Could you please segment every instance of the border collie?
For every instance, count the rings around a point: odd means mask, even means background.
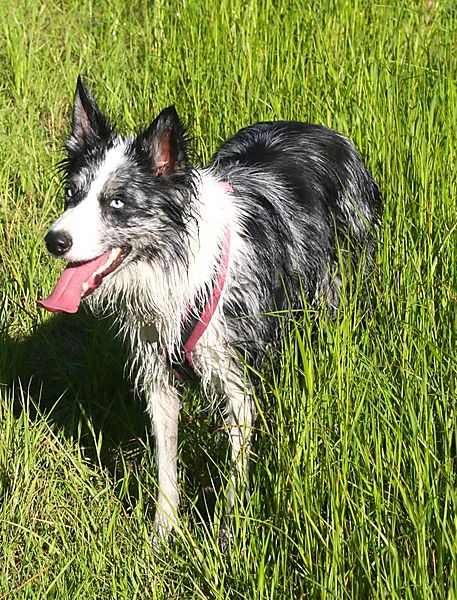
[[[263,122],[246,127],[222,144],[207,168],[195,168],[190,161],[185,129],[173,106],[165,109],[139,136],[124,136],[116,133],[79,77],[74,98],[72,130],[66,143],[67,157],[62,164],[65,177],[65,209],[44,238],[48,251],[68,264],[51,295],[39,304],[51,311],[75,312],[86,296],[93,311],[113,314],[129,345],[135,385],[145,396],[155,438],[159,489],[154,527],[156,539],[165,539],[176,524],[179,496],[177,478],[178,418],[182,383],[197,378],[205,388],[226,400],[225,418],[232,445],[233,475],[227,498],[227,511],[231,511],[236,493],[247,476],[254,408],[244,377],[245,362],[260,369],[268,348],[280,338],[280,320],[272,313],[298,310],[306,304],[326,303],[331,311],[337,310],[341,286],[341,257],[355,266],[363,254],[372,256],[381,203],[377,186],[351,142],[339,133],[321,126],[291,121]]]

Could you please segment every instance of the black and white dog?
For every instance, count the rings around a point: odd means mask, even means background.
[[[66,143],[65,178],[65,210],[52,226],[45,239],[49,252],[69,263],[51,296],[39,303],[50,311],[77,312],[81,299],[87,296],[93,309],[114,315],[129,344],[136,387],[145,394],[156,443],[159,488],[154,534],[164,539],[177,521],[178,500],[177,467],[178,422],[181,380],[196,379],[226,400],[226,423],[232,443],[233,481],[226,500],[230,512],[239,483],[246,478],[254,407],[244,383],[244,362],[260,367],[268,347],[279,338],[280,322],[272,313],[302,308],[305,301],[312,303],[326,302],[333,310],[337,307],[341,284],[339,248],[354,267],[363,253],[371,256],[380,208],[378,189],[353,145],[342,135],[325,127],[296,122],[264,122],[244,128],[222,145],[207,168],[197,169],[190,163],[184,128],[173,106],[164,110],[141,135],[124,137],[115,132],[79,78],[74,99],[72,131]]]

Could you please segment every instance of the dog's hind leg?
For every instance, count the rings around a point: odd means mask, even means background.
[[[156,385],[147,392],[147,405],[152,424],[153,433],[155,438],[156,457],[158,472],[158,494],[154,526],[154,532],[152,538],[153,543],[166,539],[177,522],[177,515],[179,500],[177,473],[178,427],[180,404],[178,393],[174,386],[164,384],[159,389]]]

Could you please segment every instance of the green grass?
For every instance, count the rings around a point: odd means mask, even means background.
[[[180,2],[62,0],[57,3],[3,0],[0,9],[0,474],[0,598],[286,599],[291,598],[456,598],[457,590],[456,374],[457,208],[457,15],[453,0],[404,2],[227,0]],[[101,104],[123,131],[147,125],[162,108],[174,102],[191,129],[199,162],[206,162],[221,140],[249,122],[265,119],[299,119],[334,126],[354,140],[381,186],[385,202],[382,237],[375,271],[364,293],[359,288],[336,321],[315,320],[311,313],[293,328],[273,369],[267,369],[259,395],[250,500],[235,511],[231,557],[221,555],[216,538],[224,506],[222,489],[228,475],[226,446],[219,421],[205,410],[207,401],[192,393],[186,397],[181,417],[181,529],[173,545],[154,554],[149,545],[156,487],[154,457],[142,405],[123,376],[123,354],[108,325],[85,314],[55,317],[37,311],[35,300],[50,290],[61,266],[47,258],[42,238],[50,221],[61,211],[62,197],[54,166],[62,156],[62,142],[68,130],[72,94],[80,72]]]

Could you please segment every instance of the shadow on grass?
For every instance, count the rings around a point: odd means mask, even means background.
[[[86,312],[76,315],[56,315],[39,327],[29,336],[19,341],[4,336],[1,361],[4,373],[0,373],[0,379],[10,385],[20,385],[32,399],[35,407],[31,406],[31,417],[36,418],[38,413],[43,413],[69,436],[77,436],[81,426],[81,420],[90,420],[94,429],[102,431],[108,444],[113,445],[123,442],[129,437],[142,435],[146,422],[143,412],[144,408],[139,401],[132,402],[133,392],[123,374],[124,368],[123,350],[107,320],[97,320]],[[14,410],[22,410],[19,401]]]
[[[29,336],[19,341],[13,340],[0,329],[0,383],[9,387],[22,388],[32,400],[30,414],[31,419],[40,419],[42,414],[67,437],[77,440],[84,449],[84,456],[94,465],[100,462],[111,472],[114,481],[118,479],[120,464],[120,452],[130,462],[140,464],[149,436],[149,421],[144,400],[135,394],[128,376],[127,354],[109,319],[96,319],[87,311],[82,310],[76,315],[57,314],[39,327]],[[226,443],[221,443],[219,414],[213,415],[206,408],[208,401],[200,397],[196,390],[189,390],[184,393],[180,427],[181,438],[180,465],[184,472],[186,492],[190,496],[197,496],[197,506],[205,516],[214,506],[214,483],[219,481],[217,465],[224,466],[227,454]],[[17,417],[23,409],[20,393],[14,396],[14,412]],[[206,451],[215,461],[208,459]]]

